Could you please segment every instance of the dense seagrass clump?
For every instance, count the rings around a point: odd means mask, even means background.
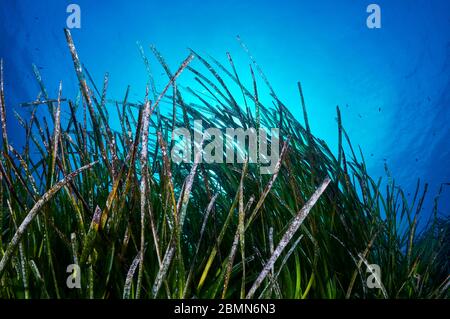
[[[74,100],[64,96],[61,84],[57,98],[49,96],[38,70],[34,69],[41,91],[37,100],[22,105],[32,110],[29,120],[16,115],[26,134],[23,150],[16,149],[8,138],[2,64],[0,110],[2,129],[0,170],[0,298],[359,298],[449,298],[449,220],[438,216],[438,194],[434,211],[426,227],[419,230],[418,223],[427,190],[418,183],[414,199],[409,202],[391,177],[386,185],[368,175],[362,152],[357,155],[343,126],[338,107],[336,132],[339,145],[335,155],[324,142],[313,135],[309,126],[303,94],[299,83],[300,103],[304,116],[304,125],[300,124],[276,95],[260,68],[251,57],[253,66],[269,91],[269,96],[259,96],[256,77],[251,67],[252,86],[245,87],[229,54],[227,67],[213,59],[206,60],[192,50],[174,74],[155,48],[150,48],[167,74],[168,84],[158,93],[150,72],[148,88],[143,103],[130,103],[127,92],[122,102],[107,98],[108,74],[104,79],[103,88],[99,90],[80,61],[70,34],[66,29],[66,36],[82,95]],[[193,133],[195,120],[202,120],[204,127],[213,127],[225,132],[226,128],[280,128],[280,155],[272,174],[261,174],[261,163],[206,163],[196,154],[196,161],[177,164],[171,161],[171,149],[176,141],[172,134],[176,127],[184,127]],[[181,73],[190,73],[204,92],[178,85]],[[141,48],[146,68],[150,70],[149,62]],[[112,123],[113,114],[119,118],[117,128]],[[169,105],[170,111],[163,113],[162,104]],[[269,136],[269,144],[273,143],[274,136]],[[50,114],[45,116],[45,104]]]

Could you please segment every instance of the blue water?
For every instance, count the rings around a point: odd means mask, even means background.
[[[8,105],[8,125],[13,145],[21,145],[23,134],[13,116],[13,107],[26,117],[28,112],[17,104],[35,99],[39,90],[32,73],[31,63],[38,65],[51,96],[56,97],[59,80],[63,81],[64,95],[73,98],[78,90],[73,67],[62,29],[66,26],[66,7],[70,2],[81,6],[81,29],[73,29],[72,33],[81,59],[100,86],[105,72],[110,72],[109,98],[122,99],[127,85],[131,85],[131,100],[143,100],[147,78],[146,71],[136,45],[138,40],[150,56],[149,44],[155,44],[174,70],[186,56],[190,47],[204,55],[210,55],[225,63],[227,50],[231,53],[243,80],[249,85],[248,58],[236,40],[236,35],[240,35],[269,79],[277,94],[294,114],[302,121],[296,81],[300,80],[303,86],[312,130],[318,136],[326,140],[332,149],[337,150],[336,104],[341,107],[344,124],[354,144],[362,147],[370,174],[385,177],[384,164],[386,160],[395,181],[412,194],[418,179],[431,184],[424,217],[429,215],[434,197],[441,183],[450,182],[450,0],[355,0],[285,1],[250,0],[208,1],[203,0],[141,1],[62,1],[0,0],[0,55],[4,60],[6,98]],[[366,6],[373,2],[381,6],[382,29],[368,29],[366,25]],[[450,189],[444,189],[440,202],[439,213],[448,216],[450,209]],[[153,60],[155,79],[160,90],[168,81]]]

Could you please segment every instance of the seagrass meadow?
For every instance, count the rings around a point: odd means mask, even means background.
[[[16,117],[25,132],[26,140],[22,149],[16,149],[9,141],[6,113],[12,111],[5,103],[2,62],[1,71],[1,103],[2,143],[0,161],[0,298],[365,298],[449,298],[449,292],[449,218],[438,217],[439,194],[427,194],[427,185],[418,183],[413,199],[409,201],[386,167],[386,181],[372,179],[367,171],[362,151],[352,145],[338,108],[336,131],[338,150],[331,150],[324,141],[314,136],[309,126],[304,96],[299,82],[299,106],[303,112],[303,125],[297,120],[274,92],[262,70],[251,57],[251,69],[237,70],[230,54],[226,66],[211,58],[205,59],[192,50],[177,69],[171,70],[154,46],[150,49],[167,73],[167,84],[160,93],[150,81],[143,103],[133,103],[128,100],[128,90],[121,102],[108,99],[108,74],[101,87],[96,85],[81,62],[69,31],[64,30],[80,88],[80,98],[65,97],[61,85],[58,96],[49,96],[38,69],[34,69],[41,91],[37,100],[22,104],[32,110],[30,118]],[[198,162],[175,164],[170,159],[174,127],[183,127],[193,131],[193,121],[201,119],[205,127],[226,128],[280,128],[280,157],[272,174],[260,174],[259,163],[212,163]],[[179,89],[180,74],[191,73],[210,98],[206,98],[195,90]],[[418,221],[426,195],[435,197],[435,206],[425,227],[418,227]],[[247,88],[238,75],[248,71],[254,80]],[[113,127],[110,122],[113,111],[119,119],[119,128]],[[268,89],[269,95],[262,98],[259,81]],[[371,274],[372,265],[378,265],[381,276]],[[171,106],[169,112],[160,112],[162,103]],[[79,287],[70,288],[68,284],[79,280]],[[68,266],[74,264],[80,267],[69,271]],[[270,106],[262,104],[268,99],[272,101]]]

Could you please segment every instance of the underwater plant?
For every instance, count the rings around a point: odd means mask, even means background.
[[[369,177],[361,150],[356,154],[337,108],[337,156],[310,130],[302,87],[298,83],[304,126],[299,122],[277,96],[259,66],[252,60],[252,87],[248,88],[242,83],[231,56],[227,54],[229,68],[213,58],[205,59],[192,50],[174,74],[154,46],[151,50],[166,72],[169,81],[160,93],[150,81],[143,103],[130,103],[127,91],[122,102],[107,99],[108,75],[104,77],[103,88],[99,90],[81,63],[69,30],[65,31],[82,97],[74,100],[63,97],[61,84],[57,98],[49,97],[38,69],[34,69],[41,91],[38,100],[23,105],[33,109],[29,120],[16,115],[26,134],[24,150],[15,149],[8,141],[2,62],[0,110],[2,129],[2,148],[0,162],[0,298],[372,298],[449,298],[449,219],[437,216],[438,195],[434,211],[425,229],[418,229],[418,220],[428,188],[419,184],[411,203],[391,177],[386,185]],[[260,163],[206,163],[198,160],[174,164],[170,158],[170,150],[175,142],[172,133],[176,127],[183,127],[192,132],[194,120],[202,120],[205,127],[226,128],[279,128],[281,152],[272,174],[261,174]],[[179,75],[189,71],[204,89],[209,98],[192,89],[182,90],[177,86]],[[263,105],[253,66],[269,90],[273,106]],[[120,126],[117,130],[110,122],[111,112],[117,112]],[[172,106],[166,114],[160,110],[162,101]],[[190,62],[194,60],[207,70],[204,74]],[[50,116],[38,115],[46,104]],[[71,115],[66,122],[62,118],[63,109]],[[198,101],[188,103],[185,94]],[[142,52],[148,70],[148,60]]]

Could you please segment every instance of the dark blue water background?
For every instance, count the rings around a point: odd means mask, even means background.
[[[13,115],[14,108],[26,118],[30,111],[20,107],[18,103],[34,100],[39,91],[31,69],[32,62],[38,66],[51,96],[56,98],[59,81],[63,81],[63,95],[74,98],[77,84],[63,32],[68,14],[65,9],[70,2],[81,6],[81,29],[72,30],[80,57],[100,87],[105,71],[110,73],[108,98],[122,100],[127,85],[131,85],[131,101],[140,101],[144,97],[147,74],[136,44],[138,40],[150,56],[149,44],[155,44],[174,70],[187,55],[189,47],[204,55],[211,55],[226,64],[226,51],[231,53],[244,82],[250,86],[249,59],[236,40],[236,34],[241,36],[264,71],[281,100],[302,121],[296,81],[302,81],[313,132],[327,142],[333,150],[337,150],[336,104],[341,107],[344,124],[355,146],[360,145],[366,158],[368,169],[374,178],[385,176],[384,165],[386,161],[395,180],[412,196],[418,179],[431,185],[423,216],[429,216],[434,198],[441,183],[450,182],[450,1],[444,0],[355,0],[285,1],[250,0],[208,1],[202,0],[98,1],[0,0],[0,55],[4,60],[6,97],[10,137],[13,145],[20,146],[24,136]],[[373,30],[366,27],[366,6],[373,2],[381,6],[382,29]],[[438,213],[449,216],[450,207],[450,189],[443,190]],[[162,70],[153,59],[152,66],[158,90],[168,81]],[[180,84],[190,86],[188,77],[181,75]],[[262,87],[263,83],[260,78],[257,83]]]

